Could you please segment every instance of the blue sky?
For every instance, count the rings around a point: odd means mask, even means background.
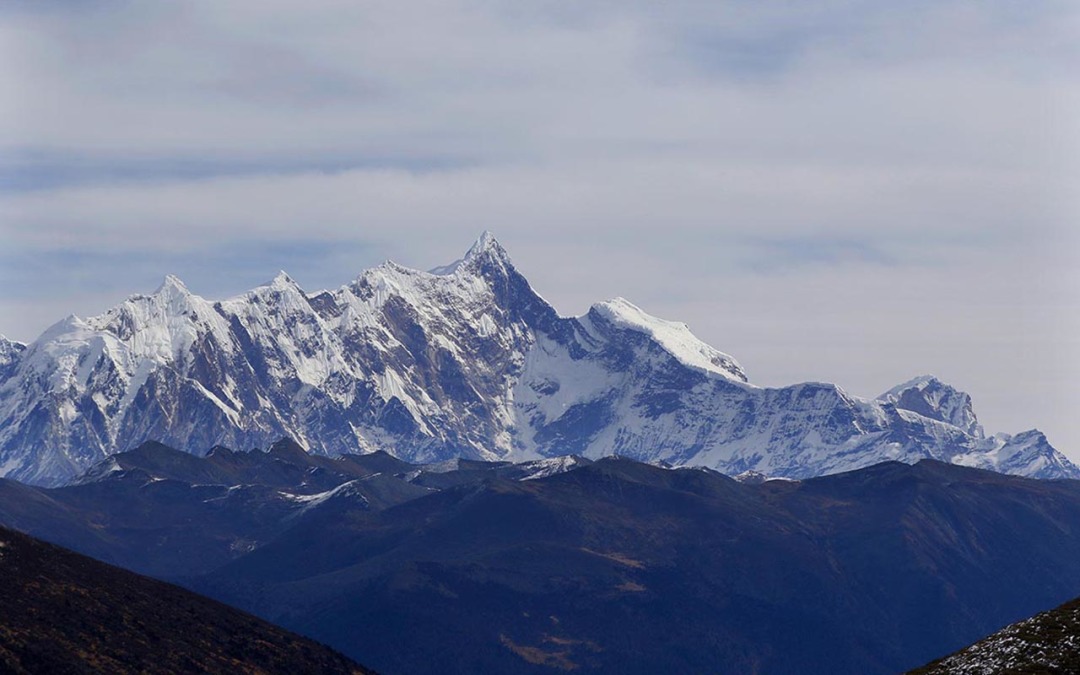
[[[1074,2],[869,1],[761,2],[503,2],[492,0],[382,3],[261,1],[153,3],[92,1],[7,3],[0,10],[0,299],[0,333],[27,341],[67,313],[94,314],[174,273],[207,298],[239,293],[285,269],[307,289],[339,285],[387,257],[423,269],[454,260],[483,229],[493,230],[537,289],[565,314],[579,314],[594,302],[620,294],[659,316],[687,321],[702,338],[739,358],[755,382],[772,386],[806,380],[834,380],[856,395],[872,396],[916,374],[930,371],[972,393],[987,429],[1012,432],[1038,425],[1069,455],[1080,460],[1080,430],[1072,418],[1080,403],[1080,290],[1077,216],[1080,211],[1080,16]]]

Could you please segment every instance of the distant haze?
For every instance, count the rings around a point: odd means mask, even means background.
[[[267,1],[156,3],[49,1],[4,3],[0,19],[0,333],[27,342],[65,314],[93,315],[175,273],[195,292],[214,299],[241,292],[285,269],[307,290],[341,285],[386,257],[422,269],[455,260],[484,228],[493,231],[537,290],[565,314],[582,314],[592,302],[622,295],[652,314],[687,322],[698,336],[740,360],[752,382],[766,386],[825,379],[868,398],[926,371],[970,393],[987,432],[1041,428],[1057,448],[1080,461],[1080,167],[1080,8],[1069,2],[757,2],[583,3]]]

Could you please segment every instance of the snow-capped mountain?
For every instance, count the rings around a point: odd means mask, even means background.
[[[180,280],[170,276],[152,295],[136,295],[102,315],[88,319],[68,316],[29,345],[0,342],[0,475],[40,484],[60,484],[107,456],[152,439],[199,454],[212,446],[264,447],[286,434],[318,454],[385,450],[416,463],[458,458],[527,460],[574,454],[592,458],[615,453],[642,460],[706,466],[734,475],[751,469],[770,476],[799,478],[852,469],[889,459],[911,462],[926,457],[1029,475],[1080,477],[1079,470],[1035,432],[985,438],[966,395],[931,378],[918,378],[872,401],[850,396],[834,384],[810,383],[775,389],[752,386],[736,360],[699,341],[684,324],[656,319],[622,298],[600,303],[578,318],[562,317],[532,289],[495,238],[486,232],[460,261],[427,273],[386,262],[337,290],[307,293],[284,273],[252,291],[224,301],[208,301],[189,292]]]
[[[959,428],[969,435],[982,438],[984,433],[976,418],[970,396],[953,388],[931,375],[924,375],[899,385],[878,397],[879,402],[893,403],[896,407],[923,415],[925,417],[947,423]]]
[[[22,353],[26,348],[25,344],[7,339],[4,335],[0,334],[0,378],[5,378],[14,372],[15,367]]]

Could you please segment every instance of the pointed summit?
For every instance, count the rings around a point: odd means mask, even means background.
[[[484,267],[485,263],[491,263],[504,268],[512,266],[510,260],[509,254],[490,231],[485,230],[475,241],[466,253],[464,257],[450,264],[432,269],[429,273],[444,276],[452,275],[461,271],[478,272]]]
[[[293,288],[298,288],[298,285],[285,271],[281,270],[273,277],[273,279],[263,285],[264,287],[268,287],[276,289]]]
[[[183,281],[173,274],[167,274],[153,295],[158,296],[165,295],[169,296],[178,295],[191,295]]]
[[[878,401],[894,404],[897,408],[914,412],[928,418],[948,423],[961,429],[974,437],[982,438],[984,433],[974,412],[970,395],[953,387],[930,374],[914,378],[891,389],[877,398]]]
[[[166,316],[179,317],[187,317],[186,321],[198,323],[198,308],[204,301],[190,291],[184,283],[176,275],[168,274],[153,294],[149,296],[131,296],[120,311],[125,312],[135,312],[132,316],[135,325],[144,326],[151,315],[158,315],[159,312]],[[136,305],[148,306],[141,304],[149,301],[149,306],[157,309],[136,309],[132,302]],[[149,310],[152,314],[143,314]]]
[[[305,464],[308,459],[309,455],[307,450],[292,438],[284,437],[271,445],[267,452],[270,455],[284,459],[291,458]]]
[[[173,314],[185,312],[190,308],[194,296],[180,279],[174,275],[168,274],[150,298],[156,303],[164,307],[166,312]]]
[[[499,267],[510,267],[510,256],[491,232],[485,230],[469,249],[462,261],[462,268],[479,270],[488,264],[493,264]]]
[[[0,333],[0,369],[12,364],[27,347],[25,344],[17,341],[10,340]]]
[[[466,253],[465,260],[476,257],[488,252],[504,255],[507,255],[505,250],[490,231],[484,230]]]
[[[26,348],[27,344],[17,340],[10,339],[4,334],[0,333],[0,349],[7,348],[12,348],[19,349]]]

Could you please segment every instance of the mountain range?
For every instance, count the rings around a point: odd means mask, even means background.
[[[194,294],[171,275],[154,294],[133,296],[98,317],[63,319],[27,345],[0,338],[0,475],[39,485],[62,485],[108,456],[153,439],[195,454],[218,444],[234,448],[266,447],[286,435],[311,451],[333,455],[383,450],[411,462],[433,462],[456,458],[518,461],[574,454],[594,459],[614,453],[644,461],[709,467],[732,475],[750,471],[776,477],[805,478],[896,460],[911,463],[927,458],[1033,477],[1080,477],[1080,471],[1037,431],[986,436],[978,423],[969,396],[930,376],[917,378],[872,400],[851,396],[833,383],[806,383],[780,388],[755,387],[735,359],[699,341],[684,324],[655,318],[622,298],[596,304],[583,316],[563,317],[528,284],[495,238],[486,232],[458,262],[426,273],[386,262],[334,291],[305,292],[284,272],[267,284],[225,301],[209,301]]]
[[[460,459],[416,466],[382,452],[328,458],[284,439],[265,452],[215,448],[198,456],[153,443],[109,457],[64,487],[42,488],[0,478],[0,523],[118,565],[186,586],[330,646],[385,673],[518,673],[783,672],[873,675],[900,672],[954,651],[1007,624],[1075,597],[1080,589],[1080,481],[1036,480],[926,460],[911,465],[893,462],[809,480],[732,479],[708,468],[662,467],[617,457],[593,460],[572,456],[513,463]]]

